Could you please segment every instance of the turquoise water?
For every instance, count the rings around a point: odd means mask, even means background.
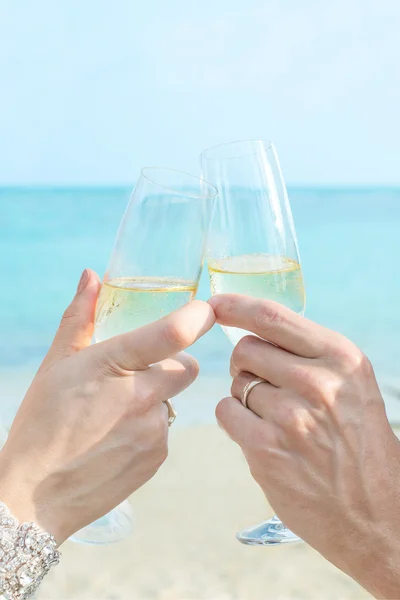
[[[297,229],[307,292],[307,316],[342,332],[359,344],[372,360],[381,379],[392,384],[396,380],[400,361],[400,310],[400,284],[397,267],[400,226],[400,189],[295,189],[289,191]],[[2,279],[0,301],[0,369],[35,367],[43,356],[51,340],[61,314],[72,296],[81,272],[88,265],[103,274],[111,250],[118,225],[130,194],[130,189],[0,189],[0,270]],[[230,345],[217,327],[195,347],[194,352],[200,360],[204,373],[217,375],[226,369]],[[206,299],[209,295],[207,278],[203,276],[200,288],[200,297]]]

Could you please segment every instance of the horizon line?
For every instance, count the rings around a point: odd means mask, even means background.
[[[14,183],[0,183],[0,191],[13,190],[44,190],[48,191],[53,190],[107,190],[116,189],[120,190],[133,189],[137,182],[127,183],[109,183],[85,183],[81,184],[77,183],[37,183],[33,184],[27,183],[22,184]],[[313,183],[286,183],[287,190],[339,190],[343,191],[348,190],[400,190],[400,183],[376,183],[372,184],[364,183]]]

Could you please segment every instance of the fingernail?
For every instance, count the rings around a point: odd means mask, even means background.
[[[83,292],[88,283],[90,278],[88,269],[85,269],[82,274],[77,288],[77,293]]]

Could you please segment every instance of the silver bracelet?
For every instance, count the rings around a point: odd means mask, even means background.
[[[58,564],[61,555],[57,548],[56,540],[52,535],[46,532],[34,523],[19,523],[4,503],[0,501],[0,597],[10,600],[26,600],[33,595],[41,582],[52,566]]]

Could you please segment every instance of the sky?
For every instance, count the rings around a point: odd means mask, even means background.
[[[0,0],[0,185],[59,184],[77,185],[131,184],[142,166],[155,165],[182,169],[196,174],[199,170],[198,155],[202,148],[237,139],[274,139],[287,183],[294,185],[400,185],[400,0],[391,0],[205,0],[34,0]]]

